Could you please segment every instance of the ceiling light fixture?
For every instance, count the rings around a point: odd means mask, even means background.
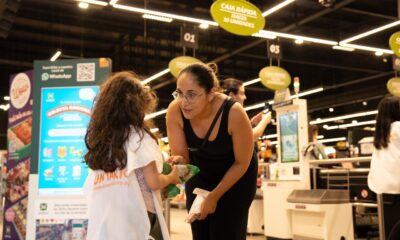
[[[59,57],[62,53],[61,50],[57,50],[55,54],[50,58],[50,61],[54,61],[59,58]]]
[[[334,108],[330,107],[332,108],[329,108],[329,112],[334,112]]]
[[[78,5],[79,8],[84,9],[88,9],[89,5],[88,3],[84,2],[79,2]]]
[[[261,81],[261,79],[260,78],[256,78],[256,79],[248,81],[243,83],[243,86],[247,86]]]
[[[95,0],[78,0],[76,1],[83,2],[91,4],[103,6],[107,6],[109,4],[106,2]]]
[[[356,49],[348,47],[340,46],[333,46],[332,48],[336,50],[346,51],[351,52],[355,50]]]
[[[151,119],[157,117],[157,116],[165,114],[167,111],[167,109],[165,109],[163,110],[149,114],[145,116],[145,120]]]
[[[383,49],[372,47],[360,45],[353,44],[349,44],[345,43],[347,44],[340,44],[341,46],[353,48],[355,49],[368,51],[375,52],[380,51],[384,53],[390,54],[394,54],[394,52],[388,49]]]
[[[296,39],[294,42],[299,45],[304,43],[304,40],[302,39]]]
[[[258,32],[254,34],[252,34],[252,36],[257,37],[269,39],[276,39],[277,37],[277,36],[270,34],[265,34]]]
[[[10,96],[4,96],[3,98],[4,100],[9,101],[10,100]]]
[[[339,43],[335,41],[334,41],[316,38],[303,36],[290,34],[277,32],[265,30],[260,30],[259,33],[262,34],[274,35],[278,37],[281,37],[295,40],[298,39],[302,39],[303,41],[307,41],[317,43],[328,45],[336,45]]]
[[[301,92],[301,93],[290,96],[291,99],[298,98],[309,95],[320,92],[324,90],[323,87],[318,87],[320,88],[317,88]]]
[[[347,119],[351,118],[360,117],[371,115],[374,115],[378,113],[377,109],[372,111],[362,112],[346,115],[344,115],[336,117],[329,118],[310,121],[310,124],[319,124],[323,123],[336,121],[339,120]]]
[[[209,25],[205,23],[201,23],[199,26],[199,28],[204,29],[208,29],[209,27]]]
[[[382,51],[379,51],[375,52],[375,55],[378,56],[382,56],[383,54],[383,52]]]
[[[159,128],[152,128],[150,129],[151,133],[154,133],[159,132]]]
[[[199,23],[205,23],[209,25],[215,26],[219,26],[216,22],[212,21],[195,18],[183,16],[181,15],[167,13],[156,11],[140,8],[124,5],[118,4],[114,4],[113,7],[115,8],[124,10],[134,12],[145,14],[155,15],[178,20],[190,22]]]
[[[371,121],[366,121],[354,123],[343,124],[332,126],[324,125],[323,128],[327,130],[340,129],[344,129],[349,127],[360,126],[367,125],[376,124],[376,120],[369,120]]]
[[[155,15],[147,14],[143,14],[142,17],[146,19],[154,20],[158,21],[165,22],[169,23],[173,21],[173,19],[171,18],[164,17]]]
[[[346,137],[339,137],[337,138],[333,138],[320,140],[317,142],[324,143],[332,142],[345,141],[346,139]]]
[[[384,30],[395,26],[400,25],[400,20],[398,20],[396,21],[391,23],[371,30],[357,35],[346,39],[342,41],[340,41],[340,44],[345,44],[362,38],[373,34]]]
[[[117,3],[119,1],[117,0],[111,0],[109,3],[109,5],[113,5]]]
[[[141,82],[143,85],[147,84],[152,81],[158,78],[159,77],[164,75],[170,72],[170,69],[168,68],[161,71],[162,72],[157,73],[152,76],[148,77],[150,78],[145,79]]]
[[[265,17],[272,14],[273,13],[286,6],[294,2],[296,0],[287,0],[283,2],[279,4],[278,4],[270,9],[265,11],[265,12],[262,13],[262,16]]]

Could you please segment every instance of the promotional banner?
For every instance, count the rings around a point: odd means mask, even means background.
[[[28,185],[31,154],[32,118],[32,85],[33,71],[27,71],[10,76],[10,107],[8,111],[8,118],[7,141],[8,151],[6,184],[3,226],[3,239],[21,240],[26,238],[26,222],[28,199]]]
[[[196,58],[187,56],[182,56],[174,58],[170,61],[168,66],[170,70],[172,75],[176,78],[177,78],[182,70],[188,66],[195,63],[202,63],[202,61]]]
[[[395,96],[400,96],[400,78],[398,77],[393,77],[395,78],[391,78],[387,83],[387,88],[390,93]]]
[[[218,0],[213,3],[210,11],[213,19],[218,23],[220,27],[229,32],[238,35],[245,36],[249,36],[263,29],[265,24],[265,19],[262,15],[261,11],[255,6],[248,1],[240,0]]]
[[[62,60],[54,61],[34,61],[34,79],[35,85],[33,93],[35,101],[34,107],[33,122],[32,157],[29,188],[31,193],[29,199],[27,239],[67,239],[82,240],[86,239],[87,219],[87,205],[83,190],[83,186],[89,171],[84,161],[86,148],[84,139],[95,99],[99,91],[99,86],[109,75],[111,71],[111,59],[94,59]]]
[[[264,68],[260,70],[259,75],[262,84],[266,87],[273,90],[285,89],[286,88],[290,85],[291,81],[291,77],[289,73],[284,69],[279,67],[274,66],[270,66],[268,67],[264,67]]]

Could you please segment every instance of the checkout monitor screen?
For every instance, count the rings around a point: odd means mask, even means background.
[[[298,127],[298,111],[283,113],[279,115],[280,131],[280,145],[281,161],[282,163],[295,162],[299,162],[299,150]]]

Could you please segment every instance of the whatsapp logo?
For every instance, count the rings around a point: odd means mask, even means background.
[[[49,78],[49,74],[47,73],[43,73],[41,77],[42,81],[47,81]]]

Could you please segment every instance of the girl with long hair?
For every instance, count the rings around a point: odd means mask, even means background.
[[[144,118],[146,113],[152,112],[156,105],[156,96],[150,92],[149,88],[143,86],[135,74],[128,72],[121,72],[114,75],[103,84],[97,97],[92,115],[85,138],[85,142],[88,150],[85,156],[85,161],[92,170],[85,185],[85,189],[89,198],[89,222],[87,239],[94,240],[145,240],[149,239],[164,240],[169,239],[165,221],[162,215],[160,194],[158,190],[163,188],[169,184],[180,182],[177,169],[173,168],[172,172],[168,175],[160,174],[162,167],[162,156],[157,144],[157,140],[150,131],[149,127]]]

